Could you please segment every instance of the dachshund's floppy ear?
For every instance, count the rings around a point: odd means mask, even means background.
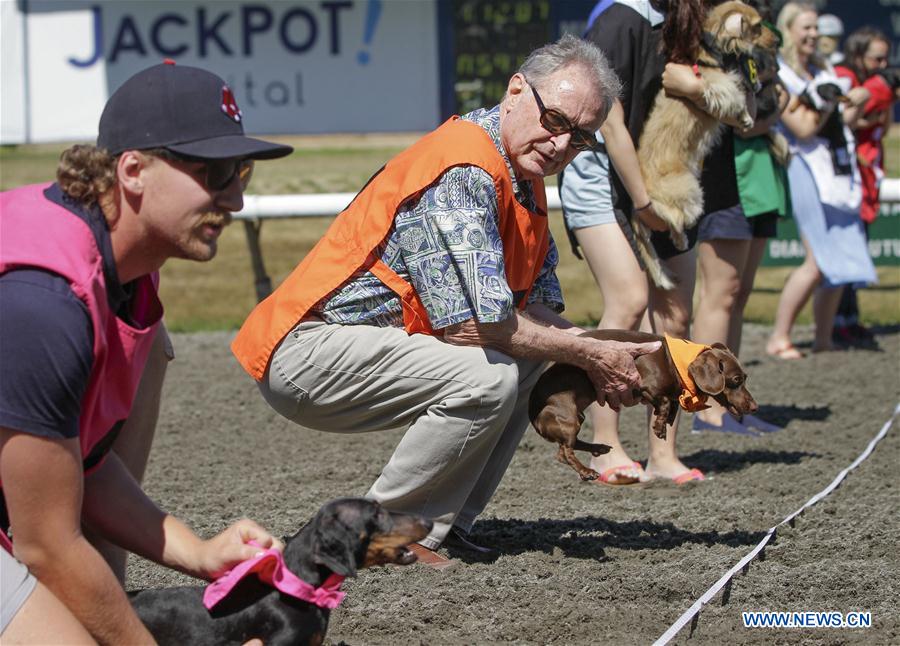
[[[725,378],[724,374],[720,368],[719,361],[715,352],[711,350],[704,351],[689,365],[688,370],[690,375],[694,380],[699,389],[703,392],[710,395],[715,395],[723,392],[725,385]]]
[[[316,563],[326,567],[336,574],[346,577],[355,577],[357,573],[355,550],[358,545],[358,540],[356,534],[348,528],[343,526],[336,518],[329,518],[317,528],[314,542],[312,560]]]

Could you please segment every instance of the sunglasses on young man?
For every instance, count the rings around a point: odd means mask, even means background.
[[[179,154],[167,149],[156,149],[151,151],[146,151],[155,156],[174,161],[189,163],[198,163],[204,165],[204,181],[207,188],[213,191],[222,191],[228,186],[237,175],[242,191],[246,190],[252,176],[254,165],[254,160],[237,158],[215,159],[202,159]]]
[[[569,118],[560,111],[554,108],[546,108],[535,86],[526,79],[525,80],[530,86],[540,113],[540,122],[543,128],[552,134],[556,135],[571,134],[570,144],[575,150],[582,151],[593,150],[598,146],[598,142],[594,134],[573,125]]]

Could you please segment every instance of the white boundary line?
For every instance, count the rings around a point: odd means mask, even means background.
[[[781,522],[769,529],[758,545],[723,576],[696,601],[670,626],[668,630],[655,641],[653,646],[664,646],[690,621],[699,613],[703,606],[710,602],[726,584],[730,582],[733,577],[760,553],[775,535],[778,527],[791,521],[810,507],[831,493],[844,479],[848,473],[854,469],[870,455],[879,441],[885,437],[894,420],[900,412],[900,404],[897,404],[891,417],[883,426],[880,431],[852,464],[840,472],[834,480],[823,490],[811,498],[800,508],[786,517]]]

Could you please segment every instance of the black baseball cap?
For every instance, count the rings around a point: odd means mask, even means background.
[[[293,147],[244,136],[242,115],[231,90],[221,78],[203,69],[178,65],[168,60],[164,63],[143,70],[125,81],[108,100],[100,118],[97,145],[115,156],[126,150],[165,148],[179,154],[202,159],[220,159],[240,157],[255,159],[273,159],[291,154]]]

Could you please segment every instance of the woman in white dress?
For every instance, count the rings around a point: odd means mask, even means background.
[[[774,328],[765,348],[768,354],[785,360],[803,357],[791,342],[791,331],[797,315],[815,291],[813,310],[816,327],[813,352],[831,350],[831,334],[843,284],[870,284],[877,280],[868,250],[860,217],[861,187],[853,137],[845,122],[853,122],[868,97],[866,89],[843,87],[830,64],[817,55],[817,12],[812,4],[788,2],[778,16],[778,27],[784,36],[779,75],[791,95],[790,102],[781,119],[782,130],[790,142],[793,155],[788,171],[794,215],[806,253],[805,262],[787,278],[779,303]],[[848,101],[844,104],[832,99],[826,84],[836,85],[845,91]]]

